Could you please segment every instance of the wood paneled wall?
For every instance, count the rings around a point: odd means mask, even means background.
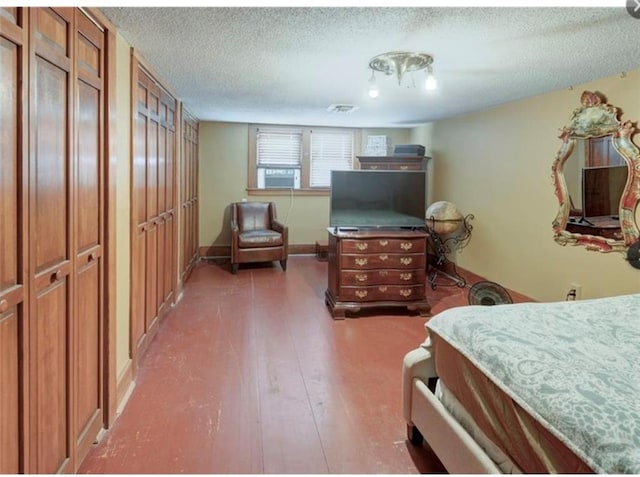
[[[74,8],[0,8],[0,78],[5,93],[0,96],[2,174],[0,178],[0,254],[0,473],[74,472],[101,429],[105,426],[105,408],[110,399],[104,389],[109,380],[104,338],[109,318],[105,311],[108,273],[103,262],[109,233],[105,227],[109,182],[104,160],[108,152],[106,131],[107,115],[107,69],[106,46],[112,34],[85,10]]]
[[[115,154],[115,29],[98,10],[78,8],[0,8],[0,161],[0,382],[0,474],[75,472],[100,431],[115,421],[116,395],[115,291],[116,287],[115,172],[118,159]],[[160,318],[175,299],[178,280],[194,263],[197,237],[197,122],[189,116],[183,123],[178,101],[134,55],[132,63],[132,147],[131,254],[130,352],[135,366],[158,326]],[[187,210],[177,215],[176,201]],[[186,159],[178,161],[183,144]]]

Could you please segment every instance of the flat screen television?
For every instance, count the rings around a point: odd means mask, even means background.
[[[391,171],[349,170],[349,171],[331,171],[330,216],[330,226],[340,228],[419,228],[425,226],[426,196],[426,171]]]
[[[595,217],[617,217],[619,213],[619,209],[622,195],[627,181],[628,169],[626,165],[621,166],[590,167],[582,169],[582,209],[584,218]]]

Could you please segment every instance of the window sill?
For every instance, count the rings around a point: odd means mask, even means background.
[[[280,189],[276,188],[267,189],[247,188],[248,196],[288,196],[292,194],[292,190],[294,196],[328,196],[330,193],[330,188],[308,188],[294,189],[284,188]]]

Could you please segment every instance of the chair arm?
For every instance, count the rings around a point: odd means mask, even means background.
[[[288,256],[288,227],[276,219],[272,219],[272,229],[282,234],[283,246],[284,251],[283,254],[283,259],[286,260]]]
[[[272,219],[272,229],[280,233],[284,233],[284,231],[286,228],[286,226],[279,221],[274,219],[273,221]]]

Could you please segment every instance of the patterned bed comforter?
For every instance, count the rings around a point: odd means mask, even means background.
[[[599,299],[552,303],[528,303],[485,307],[472,306],[449,309],[432,318],[426,325],[456,348],[513,399],[553,433],[598,473],[640,473],[640,294]]]

